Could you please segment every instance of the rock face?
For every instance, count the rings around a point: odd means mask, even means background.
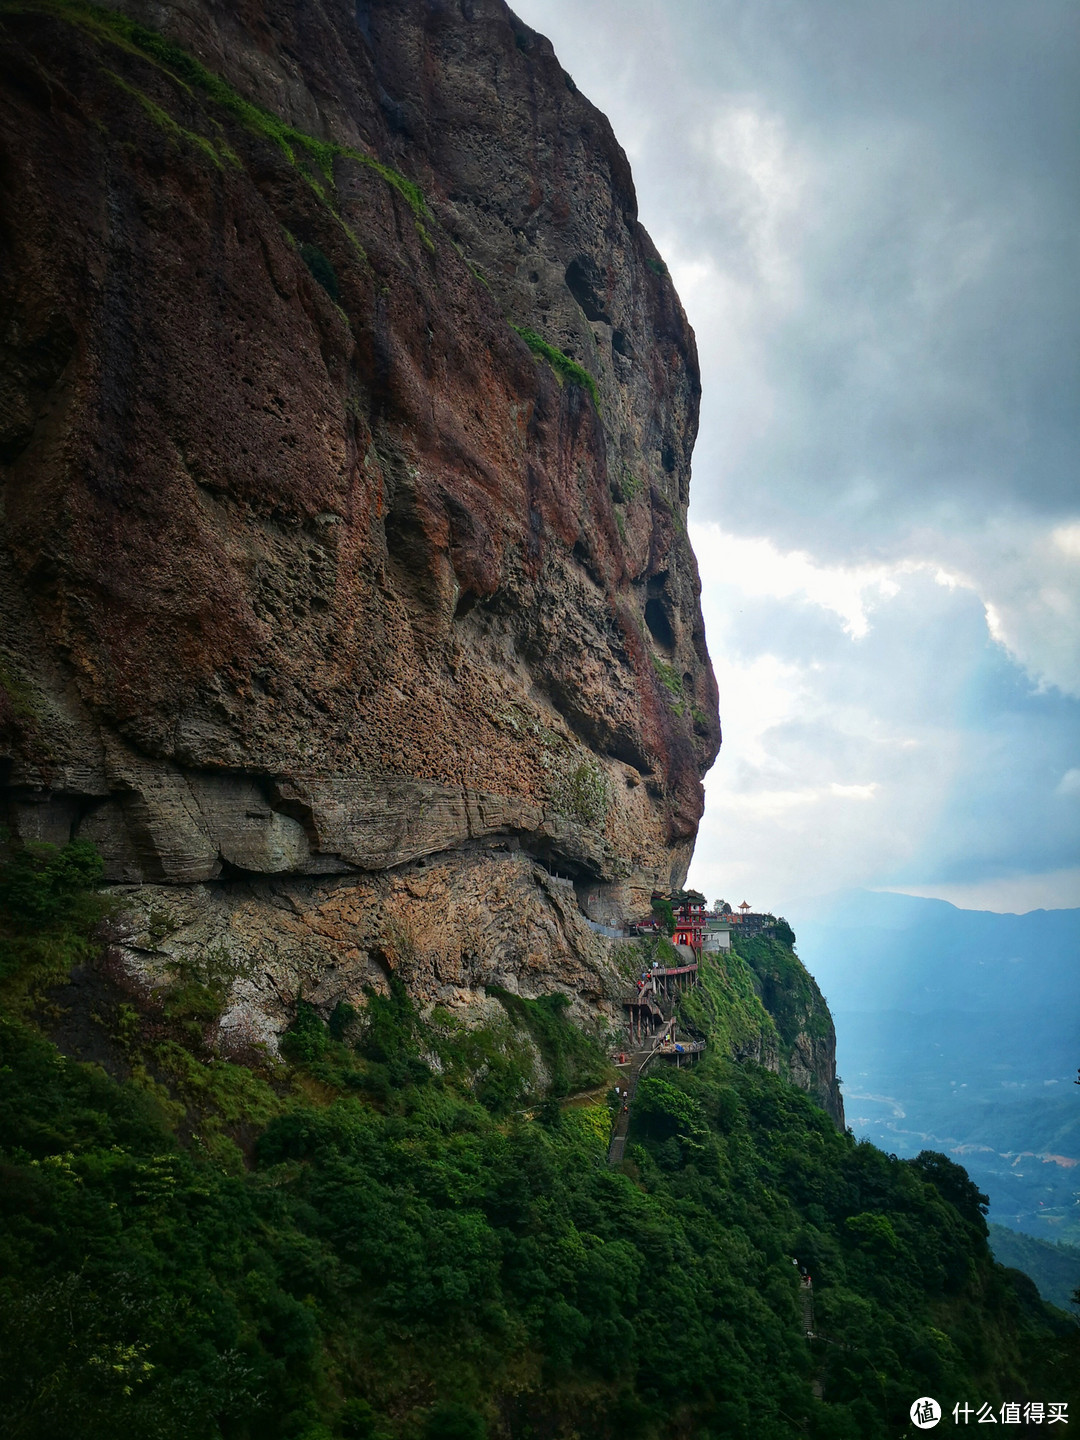
[[[812,977],[804,971],[809,1001],[798,1018],[796,1033],[785,1047],[779,1071],[795,1085],[813,1097],[832,1118],[840,1130],[846,1126],[842,1092],[836,1074],[836,1041],[834,1024],[826,1003]]]
[[[376,872],[498,835],[590,885],[597,917],[647,907],[651,888],[682,881],[702,808],[701,776],[719,746],[716,698],[684,523],[699,385],[693,338],[665,270],[639,223],[628,166],[603,117],[572,88],[549,47],[498,3],[290,4],[147,3],[115,15],[31,4],[4,18],[2,365],[4,723],[10,828],[23,837],[94,839],[116,881],[191,884],[239,874]],[[536,336],[577,364],[548,363]]]
[[[685,518],[699,391],[695,342],[662,261],[639,223],[629,167],[604,118],[578,93],[549,46],[497,0],[127,1],[118,12],[29,0],[3,14],[0,144],[0,460],[3,466],[3,543],[0,549],[0,729],[5,824],[20,839],[92,839],[131,908],[130,956],[152,969],[200,945],[233,953],[248,1016],[284,1023],[269,997],[299,983],[327,1005],[404,964],[424,998],[463,1001],[493,980],[529,994],[559,986],[585,1004],[609,1008],[620,983],[605,947],[586,924],[647,912],[651,891],[683,883],[702,807],[701,778],[719,748],[717,701]],[[152,914],[165,917],[152,945],[139,937]]]
[[[571,997],[578,1020],[607,1033],[622,1030],[627,979],[616,970],[607,942],[587,925],[571,882],[554,878],[522,854],[451,852],[437,858],[364,878],[287,876],[191,886],[142,886],[130,893],[114,947],[128,972],[152,978],[165,968],[230,982],[230,1004],[218,1023],[216,1042],[220,1048],[244,1050],[252,1041],[271,1046],[293,1017],[298,993],[328,1016],[340,1000],[363,1007],[366,988],[382,989],[393,972],[425,1008],[437,1005],[478,1018],[494,1003],[485,999],[488,985],[530,996],[559,990]]]

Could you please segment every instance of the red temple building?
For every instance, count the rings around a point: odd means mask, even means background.
[[[706,923],[704,902],[685,901],[675,913],[675,931],[672,938],[675,945],[687,945],[699,953],[703,945]]]

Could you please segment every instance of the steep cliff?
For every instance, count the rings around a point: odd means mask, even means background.
[[[495,0],[129,0],[121,14],[66,0],[0,3],[0,440],[0,695],[5,819],[15,838],[0,857],[0,1431],[30,1440],[514,1440],[515,1436],[886,1440],[905,1432],[911,1397],[1074,1397],[1076,1327],[1014,1291],[987,1251],[980,1194],[944,1155],[898,1162],[842,1130],[827,1009],[780,928],[704,961],[679,1010],[709,1041],[687,1068],[657,1060],[634,1101],[625,1163],[607,1164],[611,1121],[623,1112],[607,1041],[645,949],[596,932],[684,878],[719,730],[684,519],[698,389],[693,340],[660,259],[637,222],[625,157],[543,42]],[[815,1275],[811,1307],[791,1258]]]
[[[816,1101],[842,1131],[845,1127],[843,1099],[836,1075],[836,1037],[832,1016],[816,983],[794,951],[795,936],[783,919],[754,938],[736,937],[729,951],[702,956],[698,985],[687,993],[682,1008],[685,1020],[715,1047],[740,1061],[749,1060],[782,1076]]]
[[[736,938],[735,952],[748,967],[753,978],[754,988],[773,1023],[777,1038],[777,1063],[769,1057],[764,1061],[803,1091],[811,1095],[843,1130],[845,1122],[843,1100],[836,1074],[836,1038],[834,1024],[826,1002],[813,976],[808,972],[794,950],[795,936],[783,919],[778,925],[751,939]]]
[[[120,14],[67,0],[19,0],[1,12],[5,91],[0,112],[0,455],[4,470],[0,600],[5,822],[22,839],[91,839],[130,894],[133,960],[153,963],[138,915],[167,911],[164,962],[187,933],[261,951],[258,1007],[271,1011],[298,934],[318,935],[306,962],[348,994],[382,973],[373,947],[395,907],[443,952],[429,997],[498,980],[614,993],[615,976],[580,913],[601,921],[647,910],[652,888],[682,883],[702,806],[701,778],[720,744],[715,693],[684,522],[699,389],[694,340],[664,267],[638,220],[629,167],[605,120],[576,90],[549,47],[496,0],[226,4],[129,2]],[[553,890],[550,872],[574,881],[577,905]]]

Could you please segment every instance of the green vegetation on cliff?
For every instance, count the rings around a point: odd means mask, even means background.
[[[750,938],[734,935],[732,943],[733,951],[750,969],[763,1005],[774,1021],[782,1044],[790,1048],[801,1034],[818,1040],[831,1033],[832,1023],[825,1003],[814,981],[793,951],[794,936],[785,922],[781,921],[771,930]]]
[[[813,1437],[864,1440],[904,1433],[908,1405],[922,1393],[946,1402],[1038,1398],[1076,1401],[1067,1377],[1078,1372],[1075,1327],[1012,1284],[988,1253],[980,1197],[961,1168],[939,1155],[902,1163],[837,1131],[824,1113],[775,1074],[724,1054],[725,994],[749,1013],[757,997],[742,968],[716,969],[698,1012],[714,1043],[692,1070],[658,1069],[642,1082],[625,1166],[607,1167],[608,1106],[595,1102],[527,1108],[530,1054],[539,1053],[555,1090],[594,1083],[604,1066],[594,1043],[569,1027],[563,1005],[500,996],[505,1017],[486,1032],[463,1032],[446,1013],[421,1018],[398,983],[359,1014],[340,1006],[328,1023],[301,1004],[280,1063],[251,1051],[245,1064],[224,1062],[204,1046],[197,1020],[215,1000],[185,977],[156,1001],[128,990],[108,951],[91,964],[88,932],[100,908],[78,854],[37,849],[2,872],[4,954],[14,968],[38,963],[23,943],[37,925],[78,965],[70,984],[56,989],[53,968],[15,989],[0,1026],[0,1367],[0,1430],[13,1437],[257,1437],[268,1440],[448,1440],[452,1437]],[[817,1339],[808,1340],[795,1258],[813,1273]]]
[[[996,1259],[1003,1265],[1022,1272],[1031,1279],[1044,1299],[1067,1311],[1080,1295],[1080,1247],[1065,1242],[1051,1242],[996,1224],[990,1224],[990,1244]]]
[[[698,971],[699,984],[683,997],[679,1010],[683,1020],[725,1054],[762,1060],[773,1057],[779,1051],[775,1027],[756,990],[753,973],[736,950],[702,956]]]
[[[340,160],[358,163],[377,173],[409,206],[422,241],[429,250],[434,248],[425,224],[432,216],[420,186],[365,152],[308,134],[241,96],[232,86],[183,48],[117,10],[80,0],[1,0],[0,13],[39,12],[68,22],[97,40],[149,61],[182,91],[199,94],[211,106],[253,136],[274,145],[300,171],[322,200],[327,200],[335,189],[334,166]],[[218,124],[214,136],[201,135],[179,124],[173,115],[119,75],[107,70],[112,82],[134,97],[158,127],[177,140],[182,138],[202,152],[219,169],[223,158],[236,165],[241,164],[235,152],[222,138]]]
[[[578,385],[588,392],[597,410],[600,410],[599,391],[595,380],[585,368],[547,341],[532,329],[511,324],[511,328],[518,334],[533,354],[547,362],[555,373],[560,385],[567,382]]]

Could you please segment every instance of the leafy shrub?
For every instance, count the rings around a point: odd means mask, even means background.
[[[888,1217],[878,1213],[866,1212],[846,1218],[845,1229],[870,1251],[894,1255],[900,1247],[896,1234]]]
[[[0,868],[0,909],[15,926],[21,928],[70,922],[76,923],[86,915],[85,896],[102,882],[104,871],[102,859],[93,845],[83,841],[72,841],[61,849],[51,844],[31,842],[16,846],[10,860]]]
[[[778,940],[784,946],[793,949],[796,943],[795,933],[784,917],[779,917],[768,929],[767,933]]]
[[[990,1199],[978,1189],[963,1167],[939,1152],[924,1150],[908,1163],[923,1179],[927,1180],[958,1213],[982,1235],[988,1234],[985,1218]]]
[[[344,1041],[354,1026],[358,1018],[356,1009],[346,1001],[339,1001],[330,1015],[327,1028],[331,1039],[338,1042]]]
[[[363,1019],[363,1032],[356,1048],[361,1055],[370,1060],[384,1064],[417,1057],[419,1053],[420,1017],[413,1002],[400,978],[392,976],[389,982],[389,994],[382,995],[369,988]]]
[[[570,1006],[569,996],[558,992],[531,1001],[491,985],[487,993],[498,999],[510,1017],[525,1025],[536,1044],[550,1075],[550,1094],[556,1097],[600,1085],[606,1072],[606,1061],[599,1045],[570,1021],[566,1013]]]
[[[427,1418],[424,1430],[424,1440],[487,1440],[487,1426],[482,1416],[468,1407],[457,1403],[439,1405]]]
[[[353,1398],[346,1401],[338,1417],[337,1430],[343,1440],[389,1440],[389,1433],[384,1423],[366,1399]]]
[[[10,1007],[20,1004],[45,986],[61,982],[73,966],[87,962],[95,951],[89,937],[98,923],[114,908],[112,902],[94,889],[102,880],[104,868],[100,855],[90,843],[75,841],[61,848],[37,842],[15,845],[8,861],[0,866],[0,995]]]
[[[582,366],[545,340],[532,329],[511,324],[512,328],[526,344],[533,354],[546,361],[551,367],[560,383],[568,382],[582,387],[589,393],[598,412],[600,408],[599,392],[595,380]]]
[[[673,907],[669,900],[662,898],[653,899],[651,907],[654,914],[668,937],[674,935],[676,927],[675,917]]]
[[[302,1000],[298,1000],[296,1018],[282,1037],[280,1047],[283,1055],[296,1063],[310,1066],[326,1054],[330,1044],[330,1037],[326,1027],[313,1006]]]

